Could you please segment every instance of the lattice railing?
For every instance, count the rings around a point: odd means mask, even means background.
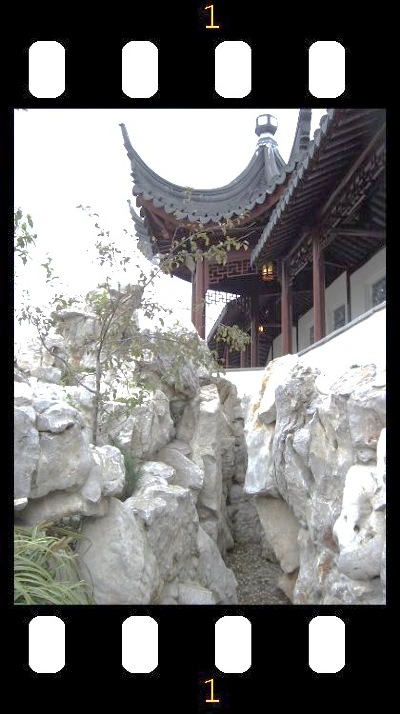
[[[230,262],[225,265],[220,265],[214,264],[209,266],[209,284],[215,284],[225,279],[238,276],[253,275],[257,273],[256,269],[250,267],[250,259],[238,259]]]

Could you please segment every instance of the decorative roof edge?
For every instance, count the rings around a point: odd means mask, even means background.
[[[252,252],[250,258],[250,264],[253,266],[265,245],[273,229],[284,211],[292,196],[294,191],[303,177],[320,145],[323,138],[326,134],[335,114],[335,109],[328,109],[326,114],[321,117],[319,129],[315,131],[313,141],[310,141],[306,154],[302,158],[296,169],[293,173],[287,185],[285,192],[271,213],[269,220],[262,233],[258,243]]]
[[[264,203],[268,195],[273,194],[277,186],[285,182],[288,174],[292,172],[296,165],[295,159],[285,164],[274,141],[272,145],[258,146],[247,166],[233,181],[219,188],[207,189],[197,189],[179,186],[161,177],[147,165],[132,146],[125,125],[120,123],[125,148],[131,163],[133,181],[134,179],[133,195],[142,197],[147,201],[152,202],[155,207],[162,207],[166,214],[178,213],[180,219],[201,223],[217,222],[252,210],[255,205]]]

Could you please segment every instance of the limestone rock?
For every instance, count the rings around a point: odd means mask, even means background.
[[[165,480],[167,483],[171,483],[175,479],[176,475],[175,469],[171,466],[159,461],[148,461],[143,463],[140,468],[142,476],[141,482],[146,484],[147,486],[151,483],[158,484],[160,478]]]
[[[120,450],[115,447],[108,445],[100,447],[91,447],[93,460],[93,465],[89,475],[81,489],[81,493],[84,498],[95,503],[99,501],[101,497],[116,496],[120,495],[123,490],[125,482],[125,468],[123,455]]]
[[[178,439],[173,439],[168,445],[169,448],[174,449],[186,456],[189,457],[191,456],[191,449],[189,445],[185,442]]]
[[[256,497],[255,503],[261,524],[265,532],[268,543],[271,545],[281,568],[284,572],[288,573],[292,572],[299,567],[299,551],[297,540],[299,529],[299,524],[286,502],[282,499],[275,499],[267,497]]]
[[[274,360],[269,363],[264,371],[261,388],[261,394],[259,395],[258,418],[263,424],[270,424],[276,421],[277,414],[275,393],[277,388],[288,378],[298,361],[297,355],[290,355],[290,354]]]
[[[386,427],[381,432],[378,440],[377,449],[377,479],[379,483],[386,484]]]
[[[93,458],[89,444],[82,431],[81,427],[75,423],[60,433],[40,432],[40,455],[38,460],[36,477],[31,486],[29,498],[40,498],[52,491],[61,490],[78,490],[89,476],[93,463]]]
[[[386,538],[385,538],[382,549],[381,563],[380,578],[382,590],[382,594],[383,602],[386,603]]]
[[[33,392],[33,406],[38,413],[41,413],[57,403],[65,403],[67,394],[66,390],[63,386],[53,383],[49,383],[38,381],[37,378],[31,378],[30,382]],[[65,406],[69,406],[67,402]]]
[[[287,457],[298,463],[292,448],[292,440],[287,438],[298,430],[303,428],[310,420],[310,416],[314,411],[313,401],[315,397],[315,382],[318,372],[299,363],[294,365],[292,369],[277,387],[275,391],[276,409],[276,424],[273,444],[275,475],[276,485],[281,496],[291,505],[289,484],[286,479],[285,464],[288,449],[292,449],[292,453]],[[303,472],[301,489],[307,476]]]
[[[170,414],[169,405],[169,401],[165,394],[157,389],[151,401],[135,409],[132,415],[133,419],[133,425],[131,439],[131,452],[140,459],[149,460],[154,457],[155,453],[173,439],[175,435],[175,428]]]
[[[29,384],[29,379],[27,375],[20,369],[16,366],[18,364],[17,363],[15,359],[14,366],[14,383],[22,383]]]
[[[167,464],[175,470],[175,474],[171,483],[190,489],[197,499],[198,492],[202,489],[204,478],[204,471],[195,464],[180,451],[173,447],[173,442],[157,452],[155,458],[163,463]]]
[[[28,502],[28,499],[25,497],[21,498],[14,499],[14,511],[18,511],[23,510],[26,506]]]
[[[256,508],[254,497],[247,495],[243,490],[242,486],[234,483],[229,490],[229,498],[228,513],[234,542],[242,544],[249,543],[259,543],[261,539],[261,535],[262,529]]]
[[[33,391],[31,386],[28,381],[15,381],[14,384],[14,406],[31,406],[33,397]]]
[[[350,468],[347,475],[343,495],[342,511],[334,526],[334,534],[339,542],[340,552],[337,563],[338,570],[354,580],[366,580],[380,576],[383,545],[385,537],[385,513],[381,510],[374,510],[372,500],[379,489],[379,485],[376,474],[376,469],[366,465],[357,464]]]
[[[18,369],[25,373],[36,377],[45,381],[54,381],[58,383],[60,378],[65,372],[65,365],[59,357],[61,357],[66,361],[68,356],[63,338],[52,330],[45,338],[46,348],[41,342],[38,337],[31,337],[16,346],[16,362]]]
[[[30,492],[32,480],[37,471],[40,452],[39,441],[39,435],[36,426],[36,415],[34,409],[29,406],[17,406],[14,410],[14,499],[28,498]]]
[[[217,603],[212,592],[209,590],[193,583],[180,583],[178,587],[178,603],[182,605],[213,605]]]
[[[77,550],[84,564],[83,574],[88,584],[93,586],[93,591],[96,603],[106,605],[149,604],[157,601],[162,585],[156,559],[148,543],[147,538],[138,518],[117,499],[110,497],[108,513],[100,518],[88,518],[84,520],[82,530],[83,540],[78,542]]]
[[[356,604],[361,605],[381,605],[385,603],[380,578],[375,578],[368,580],[353,580],[349,578],[335,569],[332,570],[327,577],[326,586],[326,594],[322,601],[322,605],[352,605]]]
[[[269,365],[258,396],[247,406],[245,428],[248,451],[248,469],[245,481],[245,492],[257,494],[257,503],[271,503],[271,498],[258,498],[265,495],[278,497],[289,506],[297,524],[298,534],[297,546],[298,560],[292,560],[293,574],[289,582],[283,577],[282,584],[295,604],[362,603],[379,603],[385,599],[379,574],[384,571],[385,505],[385,384],[384,373],[371,364],[342,373],[321,374],[294,358],[271,391],[269,382],[274,373],[274,362]],[[285,518],[276,518],[276,541],[286,542]],[[268,529],[272,527],[269,518],[261,518],[266,540],[270,542]]]
[[[69,493],[65,491],[56,491],[49,494],[42,498],[30,500],[25,508],[18,516],[18,522],[25,526],[30,527],[46,522],[56,522],[69,516],[103,516],[107,513],[108,507],[108,499],[103,499],[93,502],[84,498],[80,492],[75,492]]]
[[[204,529],[217,541],[221,528],[222,496],[222,480],[221,457],[219,447],[219,434],[221,429],[222,415],[217,387],[212,384],[200,388],[198,396],[189,400],[181,421],[177,427],[177,438],[189,444],[192,452],[191,459],[204,473],[203,487],[199,494],[197,505],[200,520]]]
[[[175,579],[173,582],[165,583],[158,600],[158,604],[163,605],[174,605],[178,604],[179,592],[179,580]]]
[[[123,505],[126,510],[131,513],[145,525],[148,542],[156,558],[162,579],[166,582],[170,582],[179,576],[179,580],[188,581],[194,579],[195,573],[195,562],[198,553],[197,544],[198,516],[189,490],[169,484],[166,480],[159,476],[154,476],[151,480],[146,479],[141,482],[134,495],[127,499]]]
[[[215,542],[207,534],[202,527],[198,528],[197,540],[199,556],[198,567],[198,579],[200,584],[212,592],[215,598],[216,604],[237,604],[237,597],[236,593],[237,585],[236,579],[233,573],[225,564]]]
[[[300,567],[298,573],[297,578],[294,584],[293,594],[291,599],[294,604],[321,604],[327,591],[327,577],[335,563],[335,553],[327,548],[321,547],[317,547],[313,540],[312,535],[308,529],[304,528],[300,528],[298,536],[298,540]]]
[[[83,309],[63,309],[57,313],[57,329],[64,339],[69,351],[69,362],[73,368],[86,367],[91,368],[95,368],[95,356],[93,347],[100,334],[100,323],[97,315],[82,308]]]
[[[282,590],[292,603],[294,602],[294,590],[296,583],[298,575],[298,571],[297,569],[291,573],[284,573],[279,577],[278,582],[278,587]]]
[[[31,372],[32,376],[37,377],[37,379],[42,381],[51,383],[60,384],[62,376],[62,370],[56,367],[45,367],[42,366],[34,368]]]
[[[276,497],[279,495],[275,478],[275,473],[273,451],[273,442],[275,429],[273,425],[266,425],[259,421],[255,412],[256,417],[247,423],[245,429],[248,454],[248,465],[244,485],[244,491],[248,494],[255,494]]]
[[[37,418],[37,427],[39,432],[43,432],[60,433],[75,425],[82,426],[82,420],[78,411],[67,404],[61,403],[51,404],[51,405],[40,413]]]
[[[206,364],[211,364],[210,356],[206,343],[199,339],[196,331],[182,328],[176,332],[177,337],[181,336],[182,340],[191,339],[193,348],[198,350],[198,360],[187,359],[183,362],[177,362],[176,355],[172,355],[170,351],[163,350],[162,343],[157,342],[157,350],[154,351],[153,356],[141,362],[142,373],[156,375],[161,381],[160,383],[173,389],[177,396],[194,397],[201,386],[210,382],[212,374]],[[155,340],[150,335],[148,340]]]

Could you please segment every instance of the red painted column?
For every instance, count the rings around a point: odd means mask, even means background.
[[[192,273],[192,285],[191,306],[191,319],[194,326],[196,327],[195,311],[196,293],[196,270],[194,269]]]
[[[292,316],[291,289],[286,262],[282,260],[281,285],[281,329],[282,351],[282,356],[292,353]]]
[[[226,345],[225,350],[225,368],[229,368],[229,349],[228,345]]]
[[[195,274],[194,302],[193,307],[193,322],[201,338],[205,339],[205,304],[206,282],[206,273],[208,283],[208,266],[205,265],[204,261],[197,259]]]
[[[324,337],[326,332],[325,323],[325,279],[324,258],[320,243],[320,236],[317,234],[313,236],[313,300],[314,322],[314,342],[318,341]]]
[[[259,298],[257,293],[253,293],[251,297],[251,362],[250,366],[253,368],[258,366],[258,344],[259,308]]]

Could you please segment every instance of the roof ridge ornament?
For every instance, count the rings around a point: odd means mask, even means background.
[[[257,147],[269,144],[273,146],[277,146],[277,141],[273,138],[275,134],[278,127],[278,122],[275,116],[271,114],[265,114],[259,115],[256,119],[256,124],[255,133],[260,137],[257,143]]]
[[[272,184],[279,176],[281,172],[281,168],[284,168],[284,163],[279,154],[278,145],[274,137],[274,135],[278,127],[278,122],[276,117],[269,113],[258,116],[256,120],[256,125],[255,132],[259,137],[257,144],[257,151],[263,151],[264,155],[264,170],[265,178],[268,184]]]

